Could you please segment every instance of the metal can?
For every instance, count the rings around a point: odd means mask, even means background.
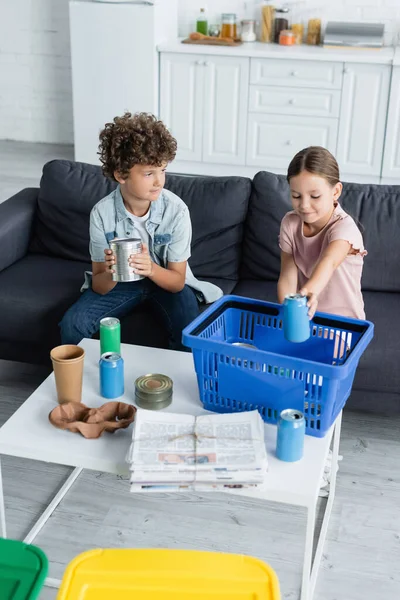
[[[124,362],[120,354],[112,352],[106,352],[101,356],[99,364],[100,370],[100,393],[104,398],[113,399],[120,397],[124,394]]]
[[[136,379],[135,384],[135,401],[138,406],[150,410],[159,410],[167,407],[172,403],[173,386],[173,382],[168,376],[160,374],[147,374]]]
[[[286,340],[290,342],[298,343],[306,341],[310,336],[310,321],[308,315],[307,298],[299,294],[290,294],[285,297],[283,315],[283,330]]]
[[[291,409],[281,411],[277,427],[277,436],[276,455],[278,459],[287,462],[294,462],[299,460],[303,457],[305,434],[305,419],[303,413],[297,410]]]
[[[120,320],[114,317],[107,317],[100,320],[100,354],[102,355],[107,352],[111,352],[120,354],[121,335]]]
[[[110,243],[110,247],[115,257],[114,272],[112,276],[113,281],[122,282],[128,282],[137,281],[143,279],[143,276],[133,272],[133,270],[129,265],[129,257],[133,254],[138,254],[142,252],[142,241],[137,238],[119,238],[111,241]]]

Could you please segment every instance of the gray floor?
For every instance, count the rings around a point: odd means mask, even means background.
[[[257,556],[267,561],[276,569],[281,583],[282,597],[288,600],[297,600],[300,577],[304,528],[302,510],[219,495],[129,495],[127,480],[95,472],[84,472],[35,541],[47,554],[51,560],[50,575],[62,576],[64,565],[80,552],[93,547],[157,547],[202,549],[244,553]],[[341,450],[344,457],[339,470],[337,495],[314,600],[397,600],[400,596],[400,525],[399,516],[400,488],[399,467],[400,461],[399,418],[391,419],[345,412],[343,426]],[[66,467],[6,457],[2,460],[9,536],[16,538],[23,537],[70,472]],[[44,368],[0,361],[0,425],[4,422],[27,397],[47,374]],[[49,600],[57,597],[54,590],[44,589],[40,600]]]
[[[133,496],[129,494],[126,480],[94,472],[84,472],[35,541],[51,558],[50,576],[61,577],[66,563],[80,552],[92,547],[159,547],[203,549],[244,553],[257,556],[267,561],[276,569],[281,583],[282,597],[288,600],[297,600],[300,579],[304,528],[301,510],[218,495],[169,495]],[[337,495],[314,600],[398,600],[400,596],[400,523],[399,516],[400,494],[400,420],[345,413],[343,424],[341,449],[344,459],[339,470]],[[66,467],[17,459],[3,458],[3,470],[9,535],[17,539],[24,536],[70,472]],[[43,164],[54,158],[73,158],[72,147],[0,142],[0,202],[25,187],[38,185]],[[48,373],[43,368],[0,361],[0,425],[7,420]],[[53,600],[56,596],[54,590],[44,589],[40,600]]]
[[[31,143],[6,141],[0,141],[0,202],[4,201],[22,189],[28,187],[38,187],[43,166],[47,162],[56,158],[69,159],[73,159],[73,147],[65,145],[55,145]]]

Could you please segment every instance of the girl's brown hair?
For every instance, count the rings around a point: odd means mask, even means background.
[[[297,153],[289,165],[287,175],[288,183],[291,178],[300,174],[301,172],[305,171],[324,178],[333,188],[340,180],[340,176],[338,163],[332,154],[325,148],[318,146],[310,146]]]

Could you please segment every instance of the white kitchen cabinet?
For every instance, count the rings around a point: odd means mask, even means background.
[[[325,147],[335,154],[336,149],[337,133],[337,119],[314,117],[316,118],[294,116],[258,114],[249,114],[248,133],[247,165],[263,167],[266,171],[274,168],[286,169],[290,161],[296,153],[307,146],[316,145]]]
[[[177,140],[178,144],[177,160],[202,161],[202,142],[204,126],[203,121],[203,96],[204,78],[203,57],[190,54],[162,54],[160,68],[160,117],[167,125]]]
[[[390,178],[395,179],[384,183],[400,183],[400,67],[394,67],[392,75],[388,115],[386,127],[386,133],[383,164],[382,175],[383,179]]]
[[[250,85],[249,112],[254,112],[276,114],[284,114],[304,116],[320,116],[337,118],[339,115],[341,96],[341,92],[337,90],[320,90],[304,88],[300,88],[265,86]]]
[[[391,69],[389,65],[369,64],[345,63],[339,126],[337,157],[342,173],[346,175],[362,175],[379,177],[381,173],[382,159]]]
[[[221,56],[205,60],[204,109],[204,117],[203,160],[207,162],[215,162],[241,165],[245,164],[247,119],[248,96],[249,84],[249,60],[245,58],[237,58]]]
[[[301,60],[263,59],[252,59],[251,64],[251,70],[250,83],[255,84],[273,86],[283,86],[309,88],[324,89],[340,89],[342,85],[343,70],[342,63]]]
[[[178,155],[172,167],[176,172],[189,174],[254,176],[260,168],[284,174],[291,159],[297,151],[309,145],[324,145],[337,157],[343,180],[369,183],[392,182],[400,183],[400,66],[393,66],[394,50],[389,47],[380,51],[332,50],[302,46],[291,49],[258,43],[243,45],[237,49],[188,45],[172,42],[161,47],[160,66],[160,115],[178,140]],[[389,114],[388,109],[392,70],[392,88]]]
[[[226,164],[241,165],[245,164],[247,111],[249,82],[249,58],[240,58],[173,53],[161,54],[160,113],[161,119],[165,122],[178,142],[177,161],[197,161]]]

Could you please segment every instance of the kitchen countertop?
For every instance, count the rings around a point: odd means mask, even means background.
[[[352,62],[374,64],[400,65],[400,47],[384,47],[380,49],[327,48],[304,45],[287,47],[276,44],[267,44],[259,42],[247,43],[234,47],[224,46],[181,44],[181,39],[162,43],[158,47],[159,52],[169,52],[189,54],[194,54],[260,58],[325,61],[342,62]]]

